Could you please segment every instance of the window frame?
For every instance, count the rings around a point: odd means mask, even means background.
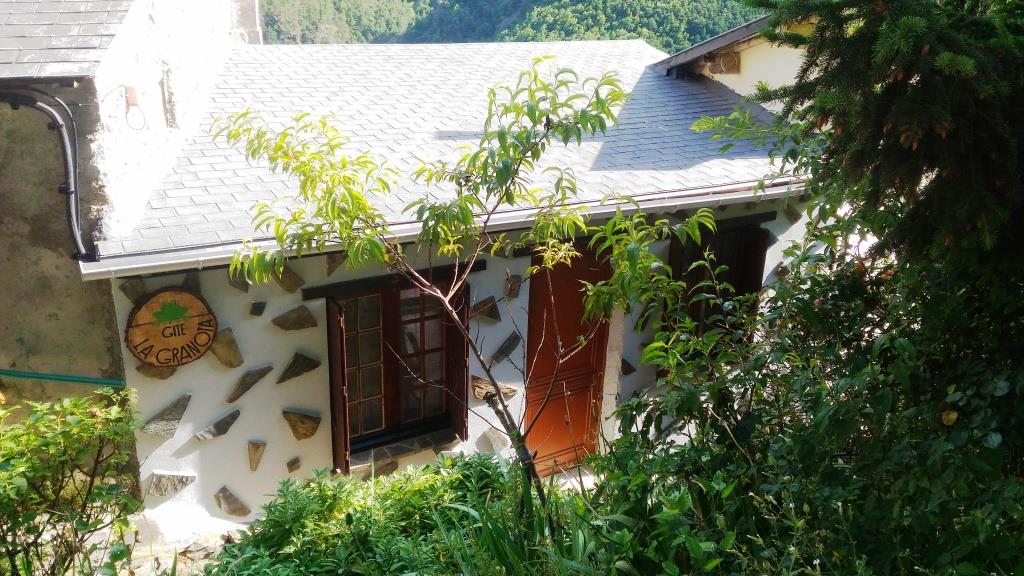
[[[445,409],[441,414],[405,424],[401,420],[402,401],[401,378],[405,368],[393,358],[392,347],[401,339],[403,322],[399,305],[401,291],[415,286],[397,274],[375,278],[352,281],[349,289],[343,289],[344,283],[323,296],[327,302],[331,401],[332,438],[335,472],[348,473],[351,454],[446,428],[452,428],[456,435],[465,440],[467,431],[469,374],[468,367],[468,344],[442,310],[437,317],[442,321],[443,341],[442,368],[445,380]],[[349,431],[346,337],[341,303],[346,300],[380,294],[381,298],[382,376],[384,392],[384,429],[352,438]],[[453,303],[463,316],[463,325],[468,325],[469,309],[469,288],[468,283]],[[452,281],[453,273],[446,267],[424,274],[437,285]]]

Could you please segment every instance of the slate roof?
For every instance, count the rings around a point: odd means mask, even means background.
[[[131,0],[0,0],[0,79],[36,79],[88,77],[92,75],[125,18],[131,5]]]
[[[242,152],[208,135],[212,118],[251,107],[272,124],[286,124],[296,111],[335,116],[337,125],[352,138],[350,149],[375,154],[406,175],[418,166],[417,158],[455,160],[457,147],[477,142],[486,110],[486,92],[493,85],[512,83],[535,56],[554,55],[553,66],[568,66],[587,76],[615,70],[633,95],[620,113],[620,125],[603,137],[584,140],[582,146],[552,147],[546,158],[549,163],[574,168],[583,198],[598,199],[610,192],[638,195],[684,190],[706,195],[702,188],[757,181],[769,171],[766,153],[739,144],[724,155],[718,152],[721,144],[691,130],[691,124],[704,115],[726,115],[744,100],[715,82],[676,80],[649,66],[665,57],[664,53],[639,40],[530,43],[387,45],[240,46],[234,49],[210,94],[205,123],[188,139],[173,168],[151,194],[145,213],[135,230],[122,237],[104,239],[99,245],[101,257],[195,251],[252,237],[249,210],[256,200],[290,199],[298,190],[294,181],[248,162]],[[400,212],[405,202],[429,192],[405,177],[392,198],[378,200],[395,222],[409,219]],[[435,187],[428,190],[434,194],[451,193]]]

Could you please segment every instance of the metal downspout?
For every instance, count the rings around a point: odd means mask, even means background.
[[[65,170],[65,182],[58,187],[58,192],[66,197],[66,216],[73,243],[76,251],[72,256],[73,260],[91,262],[98,261],[95,253],[86,249],[82,240],[81,233],[78,199],[77,157],[66,123],[59,112],[52,107],[32,97],[12,92],[0,92],[0,101],[8,102],[12,109],[16,110],[23,106],[29,106],[48,116],[51,120],[48,124],[48,128],[58,133]],[[60,102],[64,109],[69,109]]]

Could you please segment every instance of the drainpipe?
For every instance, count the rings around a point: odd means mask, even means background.
[[[58,187],[58,192],[66,197],[66,215],[75,250],[71,258],[77,261],[94,262],[98,260],[95,253],[86,249],[82,240],[78,195],[78,165],[73,140],[69,133],[68,126],[59,112],[49,105],[30,96],[13,92],[0,92],[0,102],[7,102],[15,111],[22,106],[32,107],[51,118],[47,128],[58,133],[65,170],[65,181]],[[68,109],[59,99],[53,97],[64,109],[72,123],[72,130],[76,131]]]

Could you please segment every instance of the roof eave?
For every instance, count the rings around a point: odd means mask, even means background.
[[[763,201],[793,196],[802,193],[802,182],[793,180],[777,180],[760,187],[758,182],[748,182],[707,188],[664,191],[633,196],[630,202],[605,203],[596,201],[577,203],[588,208],[588,216],[595,218],[608,218],[618,211],[642,210],[663,212],[738,204],[753,201]],[[80,270],[84,281],[161,274],[226,267],[240,246],[240,242],[212,246],[185,248],[179,251],[109,256],[95,262],[80,262]],[[523,209],[495,214],[488,223],[492,231],[509,231],[523,228],[536,213],[537,209]],[[401,243],[414,241],[420,231],[419,222],[407,222],[392,225],[393,241]],[[270,238],[261,238],[253,242],[265,248],[274,248],[276,243]],[[323,253],[339,251],[339,246],[327,246]]]
[[[768,25],[770,17],[766,15],[690,47],[653,64],[655,68],[667,70],[692,62],[706,55],[731,45],[748,39],[756,35]]]

